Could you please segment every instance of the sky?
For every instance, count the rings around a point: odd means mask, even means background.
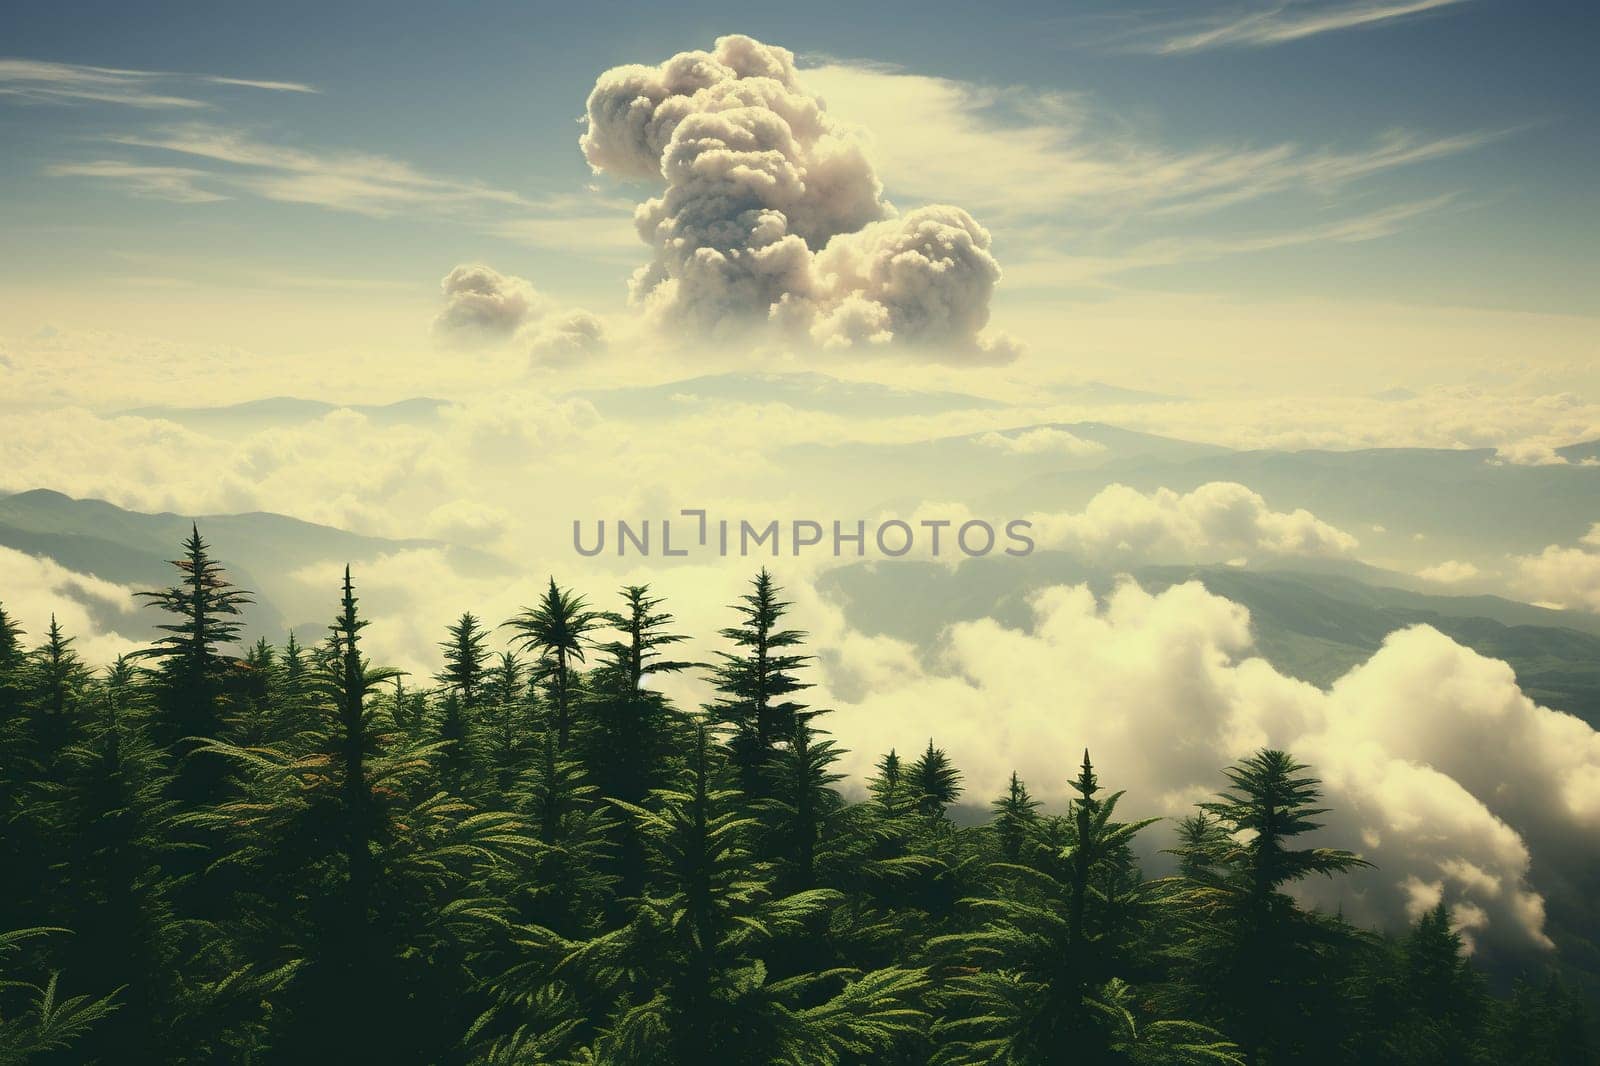
[[[697,638],[714,640],[751,560],[579,558],[569,541],[572,520],[655,519],[695,506],[732,519],[1031,519],[1041,545],[1111,574],[1150,563],[1302,567],[1448,594],[1492,594],[1592,619],[1600,610],[1600,449],[1560,450],[1600,439],[1595,80],[1582,5],[1491,0],[1188,3],[772,5],[6,4],[0,22],[0,493],[44,487],[145,512],[275,512],[377,536],[434,539],[511,560],[511,576],[465,573],[441,547],[401,547],[357,573],[378,656],[426,677],[445,621],[469,609],[494,622],[532,600],[551,573],[587,592],[650,580]],[[1264,743],[1293,747],[1326,777],[1339,832],[1378,858],[1382,875],[1319,901],[1392,926],[1444,898],[1482,942],[1545,952],[1544,899],[1600,830],[1600,732],[1529,698],[1508,666],[1417,625],[1320,690],[1267,664],[1244,608],[1193,583],[1151,593],[1129,583],[1098,602],[1083,586],[1029,589],[1027,626],[988,617],[945,626],[927,647],[873,632],[823,588],[831,558],[789,556],[774,564],[818,653],[813,697],[830,707],[855,780],[886,746],[920,747],[935,729],[980,796],[1086,742],[1152,814],[1177,814],[1215,785],[1216,768]],[[99,660],[130,646],[135,590],[0,547],[0,596],[35,634],[54,610]],[[1145,446],[1197,461],[1224,448],[1257,450],[1226,479],[1130,485]],[[331,601],[343,559],[276,576],[288,603]],[[1305,449],[1361,453],[1365,471],[1269,482]],[[334,407],[220,418],[204,409],[286,395]],[[387,417],[354,407],[421,397],[442,401],[427,417]],[[1039,780],[1034,792],[1057,802],[1066,783]]]
[[[1275,5],[1009,5],[999,13],[969,5],[814,6],[765,12],[700,5],[580,11],[563,5],[276,5],[272,8],[9,4],[0,19],[6,64],[0,95],[0,220],[9,253],[0,268],[6,334],[141,323],[166,340],[265,348],[278,359],[374,333],[393,349],[440,276],[458,262],[487,262],[564,302],[619,314],[640,248],[628,222],[638,183],[592,172],[576,144],[585,98],[598,72],[624,62],[653,62],[735,31],[791,49],[838,121],[865,127],[888,198],[901,210],[936,201],[962,205],[991,231],[1002,274],[993,317],[1028,342],[1027,376],[1122,373],[1138,386],[1169,376],[1176,341],[1239,357],[1184,370],[1197,387],[1223,389],[1236,369],[1287,387],[1360,388],[1342,372],[1353,355],[1366,372],[1405,378],[1494,373],[1496,354],[1468,344],[1457,366],[1413,354],[1415,331],[1449,346],[1451,330],[1494,335],[1500,362],[1575,363],[1593,355],[1595,205],[1584,187],[1596,164],[1594,78],[1585,75],[1580,4],[1342,1]],[[1265,353],[1352,315],[1383,325],[1357,352]],[[1111,348],[1125,318],[1152,322],[1139,344],[1161,360]]]

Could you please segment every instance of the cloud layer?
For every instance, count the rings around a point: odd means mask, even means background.
[[[1253,554],[1335,556],[1346,555],[1358,546],[1356,538],[1302,508],[1287,512],[1274,511],[1260,494],[1237,482],[1210,482],[1184,494],[1163,487],[1147,494],[1121,484],[1111,484],[1093,497],[1082,513],[1031,514],[1040,546],[1073,550],[1092,557],[1165,558],[1199,561]]]
[[[889,747],[918,750],[932,735],[967,773],[968,797],[978,803],[1001,793],[1015,768],[1037,795],[1058,806],[1066,798],[1066,769],[1087,745],[1109,787],[1128,789],[1133,813],[1179,815],[1224,784],[1218,768],[1265,744],[1290,750],[1322,778],[1331,812],[1322,842],[1359,850],[1379,869],[1301,886],[1307,899],[1356,919],[1396,928],[1442,897],[1477,945],[1521,949],[1548,947],[1541,894],[1530,884],[1530,852],[1539,855],[1541,876],[1584,878],[1585,844],[1600,835],[1600,736],[1580,720],[1536,705],[1520,692],[1509,666],[1473,653],[1426,626],[1398,631],[1368,660],[1324,691],[1280,674],[1252,653],[1249,613],[1193,583],[1152,595],[1128,582],[1100,605],[1086,588],[1053,588],[1035,594],[1031,630],[1011,630],[989,619],[951,627],[931,667],[894,641],[841,639],[827,660],[833,690],[864,693],[838,702],[830,726],[848,748],[857,774]],[[1157,830],[1147,846],[1164,846],[1166,830]]]
[[[1517,569],[1523,590],[1530,598],[1563,607],[1600,612],[1600,522],[1596,522],[1575,546],[1550,545],[1537,555],[1514,557],[1512,561]]]
[[[1005,362],[1017,354],[1012,342],[986,334],[990,298],[1000,275],[988,232],[960,207],[933,204],[900,216],[882,196],[882,186],[857,135],[836,121],[800,82],[792,52],[741,36],[720,37],[711,52],[683,52],[656,66],[627,65],[602,73],[590,95],[580,147],[594,171],[664,186],[635,211],[637,231],[655,254],[632,278],[631,296],[654,319],[722,333],[770,321],[823,347],[848,348],[908,343],[962,362]]]
[[[137,606],[132,589],[63,567],[51,559],[31,555],[0,545],[0,601],[9,616],[22,626],[28,647],[43,642],[52,618],[57,619],[66,635],[74,640],[74,650],[93,665],[108,662],[120,654],[133,650],[135,642],[115,633],[116,623],[132,618]]]

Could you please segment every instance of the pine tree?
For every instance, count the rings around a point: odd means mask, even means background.
[[[993,897],[965,902],[988,920],[976,931],[937,938],[931,943],[969,962],[976,972],[952,982],[951,995],[960,1012],[945,1027],[951,1038],[940,1062],[999,1061],[1030,1065],[1054,1062],[1063,1047],[1074,1047],[1074,1060],[1095,1063],[1116,1061],[1122,1021],[1124,976],[1116,971],[1125,944],[1110,934],[1130,930],[1109,922],[1088,923],[1091,900],[1104,907],[1109,903],[1095,885],[1105,867],[1116,862],[1121,848],[1156,819],[1125,823],[1112,821],[1122,793],[1104,797],[1086,751],[1068,817],[1072,840],[1051,862],[1040,865],[1001,863],[993,867],[1007,891]],[[1183,1023],[1184,1038],[1168,1049],[1176,1061],[1231,1061],[1231,1052],[1216,1034]]]
[[[225,791],[228,765],[224,760],[189,758],[204,739],[224,736],[227,716],[227,681],[231,665],[219,654],[219,646],[235,642],[240,634],[240,607],[253,602],[249,594],[229,584],[195,525],[183,545],[184,557],[172,563],[181,572],[178,585],[140,595],[175,619],[157,627],[167,634],[139,655],[157,660],[160,672],[153,741],[178,759],[173,795],[189,802],[215,802]]]
[[[142,724],[143,692],[130,661],[120,656],[108,672],[96,718],[88,727],[86,738],[65,753],[66,772],[59,801],[61,830],[69,858],[54,904],[63,919],[73,921],[75,935],[64,943],[62,953],[71,971],[93,975],[99,989],[119,989],[121,1008],[77,1045],[89,1059],[162,1062],[183,1037],[169,1030],[180,1015],[202,1005],[203,1001],[180,1002],[179,965],[193,969],[193,962],[175,956],[189,933],[180,927],[173,903],[173,883],[161,860],[177,846],[166,828],[179,806],[167,794],[169,776],[163,758],[149,742]]]
[[[58,777],[54,769],[82,724],[78,719],[79,705],[88,676],[88,670],[71,646],[75,640],[65,635],[53,614],[45,643],[33,652],[30,682],[35,760],[51,779]]]
[[[40,749],[29,705],[31,662],[22,645],[23,629],[0,605],[0,931],[35,926],[42,919],[34,902],[39,895],[49,861],[46,846],[50,828],[40,816],[46,774],[38,759]]]
[[[511,789],[517,777],[525,767],[533,709],[523,663],[515,653],[505,650],[487,674],[487,702],[491,709],[489,727],[492,732],[489,761],[499,793],[505,794]]]
[[[274,695],[276,710],[274,732],[281,745],[297,751],[302,734],[315,730],[317,726],[312,695],[312,666],[294,631],[290,629],[285,640],[278,677],[278,687]]]
[[[962,791],[960,771],[954,767],[946,753],[936,747],[930,737],[927,748],[906,772],[906,784],[917,810],[926,817],[943,818],[947,807],[959,797]]]
[[[1289,1062],[1313,1041],[1306,1023],[1310,998],[1320,994],[1318,975],[1329,970],[1334,954],[1348,938],[1342,923],[1303,911],[1280,889],[1312,874],[1331,876],[1370,865],[1350,852],[1323,848],[1295,849],[1295,838],[1319,828],[1318,780],[1302,773],[1307,768],[1282,751],[1262,750],[1225,772],[1233,787],[1202,807],[1230,837],[1227,847],[1215,848],[1211,842],[1189,863],[1198,874],[1180,899],[1192,917],[1191,936],[1177,953],[1193,1007],[1213,1016],[1223,1030],[1239,1042],[1250,1065]]]
[[[397,672],[370,666],[361,649],[362,617],[347,568],[338,615],[319,659],[317,729],[304,739],[302,754],[212,742],[204,754],[230,758],[246,771],[245,795],[199,817],[229,843],[222,866],[239,869],[237,909],[251,918],[241,934],[256,962],[251,975],[253,997],[272,1004],[271,1045],[255,1048],[256,1059],[274,1062],[335,1061],[440,1062],[454,1054],[472,1019],[487,1005],[464,991],[479,984],[466,963],[504,939],[509,911],[504,901],[479,896],[489,870],[522,865],[538,845],[510,813],[479,811],[458,798],[429,791],[440,746],[402,744],[369,696]]]
[[[1014,770],[1011,775],[1007,794],[991,803],[993,824],[1002,861],[1015,864],[1022,858],[1024,848],[1037,826],[1039,802],[1033,799]]]
[[[824,851],[837,851],[848,835],[841,830],[847,807],[833,786],[845,776],[831,769],[840,756],[836,744],[810,725],[821,712],[803,711],[796,714],[788,744],[776,753],[770,765],[770,780],[763,809],[766,816],[768,851],[777,857],[781,885],[792,890],[810,889],[819,883],[819,861],[826,858]]]
[[[797,679],[797,673],[811,658],[790,651],[804,642],[805,633],[780,627],[789,606],[770,573],[764,567],[751,582],[752,590],[731,607],[742,616],[738,625],[721,630],[721,635],[735,645],[735,652],[718,652],[721,662],[712,675],[719,697],[706,710],[713,720],[725,726],[730,734],[728,741],[741,788],[751,797],[763,795],[766,766],[779,742],[792,735],[795,716],[804,707],[786,697],[810,687]]]
[[[592,1053],[607,1063],[676,1066],[704,1063],[839,1062],[844,1055],[877,1052],[914,1035],[924,1016],[914,1006],[926,982],[920,972],[891,968],[864,974],[841,972],[804,974],[769,983],[765,952],[808,929],[841,896],[830,889],[815,889],[786,896],[774,896],[766,869],[754,860],[747,841],[755,822],[738,811],[739,791],[717,787],[723,773],[703,725],[696,728],[681,788],[657,792],[658,809],[619,803],[646,834],[664,894],[643,899],[626,927],[576,947],[562,963],[598,979],[610,978],[617,1005]]]
[[[1356,1027],[1349,1042],[1350,1057],[1379,1066],[1487,1065],[1492,1061],[1486,1045],[1488,999],[1482,980],[1465,958],[1461,937],[1452,929],[1449,908],[1442,902],[1422,914],[1399,944],[1378,943],[1354,988],[1366,1024]]]
[[[485,664],[489,656],[485,647],[486,635],[475,616],[469,612],[464,614],[448,629],[448,639],[439,645],[444,652],[445,670],[435,678],[458,695],[464,707],[470,709],[476,707],[479,701],[486,671]]]
[[[573,669],[583,662],[591,642],[588,634],[602,624],[602,615],[588,609],[586,601],[569,590],[559,589],[552,577],[538,607],[524,608],[521,613],[503,624],[514,631],[516,643],[538,656],[537,677],[547,681],[551,690],[558,740],[562,749],[566,751],[571,740],[573,703]]]
[[[883,814],[889,817],[895,817],[909,809],[914,797],[908,797],[901,760],[896,751],[892,749],[875,763],[875,774],[869,782],[869,791],[879,805]]]

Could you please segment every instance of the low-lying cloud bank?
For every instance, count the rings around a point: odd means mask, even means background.
[[[711,51],[682,52],[655,66],[627,65],[602,73],[589,97],[580,147],[595,172],[663,187],[635,210],[635,227],[654,255],[631,279],[631,297],[657,323],[695,326],[713,334],[767,323],[824,348],[860,349],[912,345],[935,357],[970,363],[1004,363],[1020,351],[1010,339],[987,332],[990,298],[1000,275],[988,232],[960,207],[935,203],[900,215],[889,201],[859,138],[802,85],[792,52],[742,36],[719,37]]]
[[[1164,487],[1147,493],[1119,484],[1109,485],[1090,500],[1083,512],[1031,515],[1041,546],[1073,551],[1090,557],[1157,558],[1166,557],[1208,561],[1256,554],[1334,556],[1346,555],[1359,545],[1355,537],[1301,508],[1286,512],[1273,510],[1260,494],[1237,482],[1209,482],[1185,494]]]
[[[21,625],[28,647],[44,642],[52,619],[59,623],[65,635],[74,641],[74,649],[88,661],[99,665],[135,648],[135,643],[114,630],[131,621],[137,606],[133,590],[103,579],[64,568],[55,561],[0,546],[0,602],[11,619]]]
[[[1086,559],[1120,565],[1143,562],[1242,563],[1258,556],[1348,557],[1359,545],[1357,538],[1303,508],[1276,512],[1262,495],[1236,481],[1207,482],[1186,493],[1160,487],[1147,493],[1120,483],[1109,484],[1089,500],[1082,511],[1037,511],[1026,514],[1027,533],[1035,548],[1068,552]],[[987,518],[961,502],[922,503],[911,516],[912,525],[921,528],[935,523],[953,530],[970,521]],[[963,554],[952,549],[940,558],[958,563]],[[937,557],[919,550],[917,557]]]
[[[1547,949],[1543,896],[1529,878],[1534,854],[1541,879],[1593,880],[1586,865],[1600,836],[1600,735],[1577,718],[1538,706],[1521,692],[1508,665],[1473,653],[1425,625],[1398,631],[1375,654],[1324,691],[1280,674],[1252,652],[1249,613],[1192,582],[1153,596],[1129,582],[1100,604],[1085,587],[1057,587],[1036,593],[1031,630],[1010,630],[990,619],[951,626],[931,666],[886,637],[857,641],[847,632],[827,649],[829,689],[855,695],[836,702],[830,726],[850,752],[850,770],[864,776],[876,756],[892,747],[913,752],[933,737],[966,773],[967,799],[981,803],[1000,794],[1014,768],[1040,797],[1060,805],[1077,755],[1088,746],[1108,787],[1129,789],[1130,814],[1182,815],[1225,783],[1218,769],[1264,745],[1286,749],[1311,766],[1324,783],[1329,813],[1321,842],[1355,849],[1377,864],[1376,870],[1300,886],[1305,899],[1358,920],[1395,928],[1443,898],[1474,945],[1512,950]],[[1165,831],[1153,831],[1149,846],[1165,846]]]

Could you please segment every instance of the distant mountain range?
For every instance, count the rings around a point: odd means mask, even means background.
[[[935,414],[958,410],[999,408],[1005,405],[993,400],[965,393],[903,389],[877,383],[849,381],[814,372],[780,373],[729,372],[647,386],[584,390],[573,394],[590,401],[603,414],[619,417],[664,417],[686,413],[698,407],[719,404],[782,404],[800,410],[850,416],[883,417]]]
[[[51,490],[38,489],[0,497],[0,546],[53,559],[65,568],[143,590],[171,585],[176,575],[171,563],[195,523],[234,582],[253,591],[257,602],[248,615],[250,631],[278,639],[289,625],[300,626],[329,614],[330,592],[316,595],[291,577],[303,568],[332,561],[360,563],[406,549],[429,548],[445,551],[453,564],[466,573],[500,573],[508,565],[493,556],[432,540],[375,538],[267,512],[198,516],[130,511],[103,501],[75,499]],[[140,636],[156,621],[152,615],[137,621]]]
[[[1551,544],[1573,544],[1600,518],[1600,465],[1583,462],[1600,454],[1600,442],[1585,442],[1558,450],[1566,464],[1530,466],[1500,463],[1491,449],[1240,450],[1128,430],[1098,422],[1039,424],[910,443],[852,443],[800,445],[781,453],[787,469],[806,487],[837,486],[856,508],[904,509],[926,500],[962,500],[990,515],[1077,511],[1108,484],[1121,483],[1146,493],[1163,487],[1184,493],[1215,480],[1239,482],[1262,495],[1275,511],[1304,508],[1355,536],[1378,555],[1429,564],[1451,558],[1502,559],[1507,554],[1532,554]]]
[[[1162,487],[1184,492],[1211,481],[1237,481],[1262,494],[1277,511],[1304,508],[1368,541],[1376,524],[1395,534],[1424,536],[1435,559],[1492,553],[1532,553],[1551,543],[1571,544],[1600,519],[1600,465],[1576,465],[1600,446],[1592,441],[1561,450],[1574,458],[1564,465],[1521,466],[1499,463],[1491,449],[1370,449],[1350,451],[1217,451],[1206,455],[1117,456],[1090,471],[1064,468],[1028,476],[993,494],[991,501],[1021,508],[1044,501],[1070,508],[1081,504],[1113,480],[1147,491]]]
[[[273,426],[300,424],[317,420],[337,410],[352,410],[381,425],[420,423],[434,420],[447,401],[429,398],[411,398],[384,405],[358,404],[342,404],[289,397],[273,397],[230,405],[206,407],[147,406],[114,412],[118,415],[165,420],[207,431],[226,433],[246,433]]]
[[[1321,573],[1303,567],[1141,566],[1129,574],[1153,592],[1191,579],[1250,610],[1259,652],[1288,675],[1324,686],[1373,653],[1388,633],[1407,625],[1426,622],[1470,648],[1511,663],[1529,696],[1600,725],[1600,616],[1552,610],[1497,597],[1433,595],[1389,583],[1405,577],[1358,564],[1330,562]],[[132,512],[99,500],[77,500],[46,489],[0,497],[0,545],[52,559],[69,569],[140,589],[170,585],[178,547],[195,521],[234,581],[256,592],[257,604],[248,614],[251,631],[278,640],[287,627],[319,623],[328,610],[328,592],[305,587],[293,574],[329,561],[361,563],[398,551],[421,548],[440,549],[463,574],[509,574],[512,566],[497,557],[432,540],[375,538],[270,513],[194,516]],[[973,558],[956,567],[906,560],[854,564],[822,574],[820,590],[842,603],[853,626],[865,632],[890,634],[928,648],[952,622],[991,616],[1009,626],[1028,625],[1027,594],[1046,585],[1085,583],[1102,596],[1112,588],[1120,572],[1061,552],[1039,551],[1026,558]],[[109,618],[133,637],[148,636],[155,617]]]

